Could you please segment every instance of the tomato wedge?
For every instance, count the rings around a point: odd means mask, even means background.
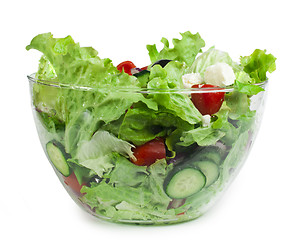
[[[136,159],[137,160],[132,160],[133,163],[139,166],[148,166],[154,163],[156,160],[166,158],[166,150],[164,140],[160,138],[156,138],[156,139],[150,141],[142,145],[135,148],[133,152]]]
[[[80,195],[81,195],[80,189],[81,191],[82,186],[86,185],[86,183],[83,183],[80,185],[73,171],[70,176],[66,177],[64,177],[64,182],[67,186],[71,187],[70,188],[75,194]]]
[[[125,61],[121,63],[117,66],[117,68],[121,73],[124,69],[124,72],[130,75],[132,75],[131,70],[131,69],[136,67],[133,62],[129,61]]]
[[[225,93],[223,92],[204,92],[206,93],[200,92],[202,93],[192,93],[191,96],[192,102],[202,115],[212,115],[219,111],[224,100],[224,97]],[[197,85],[193,85],[192,88],[219,88],[218,86],[207,84],[205,84],[201,86]]]

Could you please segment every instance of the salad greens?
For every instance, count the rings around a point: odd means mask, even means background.
[[[165,220],[175,222],[188,220],[201,214],[202,208],[220,192],[230,179],[232,170],[239,166],[246,154],[245,149],[250,144],[255,127],[256,111],[250,109],[251,97],[264,91],[263,85],[268,78],[266,74],[274,71],[276,58],[264,50],[257,49],[249,56],[241,57],[239,64],[233,61],[228,53],[218,50],[212,47],[203,53],[205,42],[198,33],[193,34],[189,31],[181,34],[181,40],[173,39],[173,47],[169,47],[169,40],[162,38],[163,47],[159,52],[156,45],[146,45],[151,62],[147,69],[132,75],[114,66],[111,60],[99,58],[96,50],[90,47],[82,47],[69,36],[55,39],[51,33],[37,35],[26,48],[39,50],[42,54],[32,88],[32,97],[42,142],[45,147],[51,141],[52,156],[66,156],[61,161],[69,166],[73,175],[63,177],[70,188],[75,180],[80,187],[77,194],[81,202],[90,207],[95,214],[115,221],[160,223]],[[218,94],[219,110],[208,114],[210,118],[205,118],[194,102],[194,95],[184,90],[184,76],[189,74],[203,78],[206,69],[219,63],[225,63],[235,74],[234,84],[226,87],[226,92]],[[182,179],[191,179],[205,182],[200,182],[202,188],[194,194],[180,199],[174,199],[167,191],[168,184],[174,179],[174,186],[180,187],[178,196],[182,196],[183,188],[191,192],[191,180],[184,187]],[[149,156],[156,154],[153,163],[138,165],[138,151]],[[154,62],[164,59],[169,61],[164,67]],[[209,101],[214,95],[205,93],[202,100]],[[210,160],[213,167],[211,174],[205,170]],[[211,175],[214,178],[209,186],[205,184]],[[154,146],[148,151],[150,143]],[[195,175],[189,176],[192,171]],[[203,176],[198,179],[194,176]],[[184,171],[190,168],[194,170]]]
[[[165,59],[176,60],[180,62],[184,63],[188,66],[191,66],[196,57],[198,53],[202,52],[201,48],[205,46],[205,42],[198,33],[192,34],[188,31],[180,34],[183,36],[181,40],[177,39],[173,39],[173,43],[174,47],[169,49],[169,42],[166,38],[162,38],[161,41],[164,45],[163,49],[159,52],[156,47],[156,45],[147,45],[147,50],[149,51],[149,55],[152,63],[158,60]]]
[[[136,166],[120,156],[116,156],[117,160],[117,163],[108,183],[104,180],[98,184],[96,184],[90,188],[86,187],[83,187],[82,192],[87,194],[83,196],[82,200],[92,207],[96,209],[96,213],[101,214],[110,218],[131,220],[132,219],[139,219],[148,220],[157,219],[161,217],[170,218],[174,215],[174,210],[167,211],[167,207],[171,199],[166,194],[163,189],[163,182],[168,173],[172,169],[172,165],[167,165],[166,160],[165,159],[157,161],[156,163],[148,167]],[[124,168],[121,168],[124,163]]]

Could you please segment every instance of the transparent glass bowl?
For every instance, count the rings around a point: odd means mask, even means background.
[[[172,224],[192,220],[204,214],[218,199],[230,184],[239,171],[246,159],[257,134],[264,107],[266,91],[250,96],[237,92],[232,88],[218,88],[166,90],[162,89],[105,89],[59,84],[52,81],[46,81],[35,79],[33,74],[28,76],[32,100],[33,113],[37,129],[42,146],[55,172],[68,193],[76,203],[86,211],[99,218],[114,222],[142,224]],[[134,99],[174,95],[189,98],[194,94],[225,92],[225,98],[227,105],[236,110],[236,113],[229,113],[227,120],[229,128],[217,121],[215,130],[210,135],[216,134],[220,136],[217,141],[203,144],[199,146],[196,142],[187,146],[178,145],[181,135],[176,134],[179,122],[175,122],[171,125],[170,114],[158,110],[161,114],[156,114],[152,120],[145,119],[145,115],[130,117],[125,116],[130,112],[138,108],[139,103],[133,103]],[[149,166],[136,166],[127,152],[134,149],[131,145],[139,145],[143,143],[133,141],[133,134],[143,132],[144,138],[153,134],[163,140],[166,147],[166,159],[162,159]],[[200,177],[192,179],[184,169],[194,169]],[[125,135],[121,133],[123,124],[129,125],[130,129]],[[170,182],[176,198],[168,194]],[[267,82],[258,85],[266,90]],[[188,195],[183,198],[183,187]],[[216,121],[218,117],[212,116],[211,121]],[[217,133],[224,132],[223,137]]]

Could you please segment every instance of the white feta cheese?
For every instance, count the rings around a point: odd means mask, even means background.
[[[232,67],[225,63],[217,63],[217,64],[207,67],[204,74],[204,80],[206,84],[210,84],[222,87],[228,86],[233,84],[236,78],[233,70]]]
[[[205,127],[209,127],[210,126],[211,116],[207,114],[208,115],[203,115],[201,121],[202,119],[202,126]]]
[[[194,85],[196,84],[200,84],[204,81],[203,80],[200,74],[198,73],[188,73],[190,74],[186,74],[182,76],[182,80],[183,82],[184,88],[190,88]]]

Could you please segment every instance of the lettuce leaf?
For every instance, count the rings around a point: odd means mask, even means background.
[[[239,135],[252,127],[253,122],[254,124],[255,116],[256,112],[250,109],[250,100],[247,94],[237,91],[232,92],[225,95],[226,102],[224,102],[219,112],[215,113],[215,119],[212,124],[212,128],[220,131],[226,134],[220,139],[225,145],[231,146],[237,140]]]
[[[152,194],[151,199],[150,199],[152,204],[156,206],[159,206],[160,208],[165,210],[172,199],[168,197],[168,196],[165,192],[163,185],[164,185],[164,181],[169,172],[173,169],[173,165],[168,165],[165,159],[161,159],[163,160],[158,160],[156,163],[149,166],[147,170],[149,174],[144,184],[150,191]]]
[[[210,49],[198,56],[194,62],[188,70],[189,73],[198,73],[203,77],[204,77],[204,73],[207,67],[208,67],[217,63],[225,63],[229,65],[233,68],[234,72],[240,71],[242,69],[241,68],[237,63],[232,60],[228,53],[218,50],[213,47],[210,48]]]
[[[275,65],[276,58],[271,54],[266,54],[266,50],[263,50],[257,49],[249,56],[241,57],[240,61],[241,65],[246,73],[248,73],[253,80],[254,83],[259,83],[267,80],[267,75],[266,77],[267,72],[272,73],[276,68],[276,63]]]
[[[104,173],[112,171],[111,170],[115,165],[113,157],[113,153],[118,153],[125,157],[129,157],[133,159],[134,157],[132,150],[131,150],[134,146],[127,142],[117,138],[112,135],[106,131],[98,130],[92,137],[90,141],[81,141],[78,148],[77,153],[75,157],[78,161],[79,164],[85,167],[94,171],[100,177],[102,177]]]
[[[167,133],[167,128],[163,125],[168,123],[163,119],[167,120],[166,115],[150,110],[146,107],[142,105],[138,106],[128,110],[125,116],[122,124],[119,131],[119,138],[132,142],[136,145],[141,145],[145,143],[158,137],[164,137]],[[174,118],[174,116],[167,114],[169,116]],[[163,116],[162,119],[159,117]]]
[[[54,82],[54,81],[57,77],[55,70],[50,62],[45,55],[42,55],[39,62],[38,69],[38,70],[35,77],[38,79],[45,79],[50,80]]]
[[[175,217],[175,210],[167,210],[168,205],[171,200],[164,191],[163,186],[164,179],[172,169],[172,165],[167,165],[166,160],[162,159],[147,167],[146,174],[143,167],[132,165],[128,169],[136,168],[132,171],[136,172],[139,171],[140,175],[135,178],[128,177],[128,182],[123,182],[119,183],[116,181],[112,182],[111,180],[122,178],[123,170],[127,167],[126,163],[116,164],[114,169],[110,174],[110,181],[103,181],[90,187],[83,186],[82,193],[85,193],[81,200],[91,206],[96,213],[110,218],[116,221],[119,220],[147,220],[158,221],[159,219],[166,218],[171,219]],[[119,158],[116,162],[127,161],[127,159]],[[139,183],[141,177],[142,182]]]
[[[169,80],[168,80],[166,68],[162,68],[160,65],[156,65],[151,69],[150,80],[148,83],[148,89],[162,89],[157,92],[152,91],[152,94],[147,95],[150,97],[161,106],[167,109],[172,114],[177,116],[183,120],[191,124],[195,124],[201,121],[201,115],[190,99],[188,95],[184,93],[170,92],[171,86],[169,86]],[[174,84],[173,88],[177,85]]]
[[[59,84],[70,84],[71,88],[58,88],[46,86],[44,91],[39,95],[40,88],[33,92],[36,100],[35,106],[43,105],[41,111],[50,112],[53,110],[55,115],[65,123],[65,145],[66,151],[72,155],[75,155],[79,143],[85,140],[89,140],[100,125],[107,124],[120,118],[133,103],[140,102],[145,103],[150,108],[156,110],[158,109],[157,103],[151,99],[147,99],[143,94],[135,92],[140,89],[138,79],[125,73],[120,73],[109,59],[100,59],[97,55],[97,51],[89,47],[81,47],[69,36],[62,38],[53,38],[52,33],[44,33],[36,36],[27,47],[27,50],[34,49],[41,51],[49,62],[44,63],[40,68],[39,75],[43,80],[48,80],[48,71],[44,71],[43,65],[52,66],[57,76],[55,80]],[[77,86],[83,86],[83,88],[76,89]],[[120,89],[127,88],[127,91]],[[87,87],[92,87],[92,89],[87,89]]]
[[[123,186],[136,187],[143,183],[146,179],[149,173],[147,171],[147,167],[145,166],[138,166],[134,164],[129,160],[119,155],[118,155],[115,162],[115,167],[113,170],[109,175],[109,179],[110,183],[115,185],[118,186]]]
[[[133,106],[133,108],[128,110],[125,116],[119,131],[119,137],[124,140],[132,142],[136,145],[141,145],[145,143],[158,137],[165,137],[177,128],[183,130],[188,130],[193,128],[193,126],[180,118],[163,107],[160,107],[158,111],[150,110],[146,105],[142,104],[138,104]]]
[[[162,50],[158,51],[155,44],[153,45],[147,45],[147,49],[152,63],[162,59],[176,60],[180,62],[184,62],[187,66],[191,66],[191,65],[195,59],[197,54],[201,52],[201,48],[205,46],[205,42],[198,33],[194,34],[188,31],[181,34],[182,38],[181,40],[177,39],[172,40],[174,47],[172,48],[169,47],[169,42],[166,38],[162,38],[161,42],[162,42],[164,46]]]
[[[238,92],[239,92],[249,95],[256,95],[260,92],[265,90],[260,86],[248,83],[241,83],[241,82],[236,80],[235,82],[235,86],[234,86]]]
[[[98,52],[94,49],[90,47],[80,47],[78,43],[75,43],[71,36],[68,36],[64,38],[53,38],[52,33],[46,33],[44,34],[40,34],[33,38],[30,44],[26,48],[27,50],[34,49],[38,50],[44,54],[51,63],[56,73],[60,83],[74,84],[93,87],[98,86],[99,80],[104,81],[110,81],[112,80],[108,77],[119,72],[112,64],[110,59],[101,59],[97,56]]]
[[[239,161],[240,162],[244,162],[243,156],[246,156],[246,150],[247,144],[249,140],[249,135],[248,131],[246,131],[239,135],[239,136],[235,142],[233,144],[231,149],[223,163],[221,179],[223,182],[228,180],[231,175],[235,173],[233,169],[238,168]]]
[[[208,127],[198,127],[192,130],[184,132],[180,138],[180,142],[177,144],[183,146],[188,146],[194,144],[192,143],[196,143],[200,146],[206,146],[215,144],[216,142],[222,138],[225,134],[224,132],[218,129],[215,129],[210,126]]]
[[[63,114],[60,114],[56,109],[57,98],[59,94],[59,90],[60,89],[40,84],[34,84],[33,87],[33,101],[34,105],[39,112],[45,113],[49,115],[53,119],[57,119],[53,121],[64,121]],[[56,78],[57,78],[55,71],[52,65],[47,58],[43,55],[40,58],[38,70],[35,76],[36,79],[47,79],[48,83],[52,83],[56,82]]]
[[[122,91],[112,91],[106,90],[101,92],[99,91],[75,91],[71,90],[65,97],[67,100],[65,108],[68,109],[68,121],[66,127],[65,135],[66,149],[70,152],[76,151],[75,150],[80,141],[89,140],[98,127],[104,124],[108,124],[121,118],[132,105],[134,103],[139,101],[145,103],[148,108],[157,110],[157,104],[151,99],[147,99],[140,93],[133,93]]]
[[[117,204],[123,201],[127,201],[128,202],[139,206],[143,206],[148,204],[150,200],[150,195],[148,191],[139,187],[137,188],[126,186],[119,186],[115,187],[103,181],[94,187],[89,188],[85,187],[80,191],[87,194],[83,198],[87,204],[92,203],[94,208],[96,205],[105,204],[112,205]]]
[[[238,137],[240,130],[238,127],[239,126],[234,126],[231,122],[229,116],[229,114],[231,110],[228,106],[227,107],[225,102],[224,102],[219,112],[218,111],[215,115],[217,119],[212,123],[212,128],[215,129],[219,130],[225,133],[225,135],[219,140],[225,144],[225,145],[230,146],[235,142]]]
[[[164,68],[164,69],[166,72],[166,80],[167,78],[169,88],[181,89],[184,88],[183,84],[182,77],[184,74],[186,69],[185,65],[179,62],[175,61],[170,61]],[[151,78],[152,80],[152,77]]]

